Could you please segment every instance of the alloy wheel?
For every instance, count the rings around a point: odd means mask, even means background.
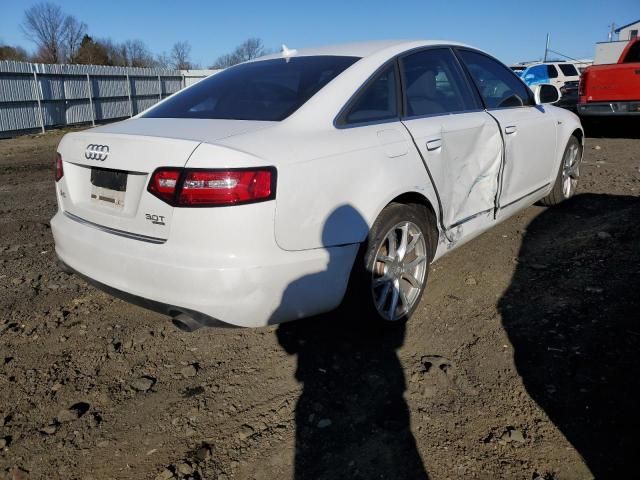
[[[397,224],[388,231],[377,249],[372,272],[371,288],[375,307],[381,317],[389,321],[397,321],[409,313],[419,298],[426,276],[428,266],[427,249],[425,238],[423,233],[416,224],[406,221]]]

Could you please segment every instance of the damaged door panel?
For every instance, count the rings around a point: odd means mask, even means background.
[[[498,189],[498,180],[502,159],[502,139],[495,121],[484,112],[470,112],[454,115],[441,116],[410,120],[404,122],[412,135],[430,171],[441,200],[443,215],[443,222],[447,231],[485,213],[492,214]]]

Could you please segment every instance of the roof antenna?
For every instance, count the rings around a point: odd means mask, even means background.
[[[295,49],[290,49],[284,44],[282,44],[282,56],[286,59],[287,63],[288,63],[291,57],[297,54],[297,50]]]

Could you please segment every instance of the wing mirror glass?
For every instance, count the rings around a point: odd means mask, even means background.
[[[533,87],[533,91],[536,103],[538,105],[555,103],[561,98],[561,94],[558,88],[553,85],[549,84],[538,84]]]

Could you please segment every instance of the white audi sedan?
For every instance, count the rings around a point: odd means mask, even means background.
[[[424,292],[430,263],[536,201],[552,206],[574,195],[583,151],[583,131],[576,115],[551,105],[560,95],[555,87],[541,84],[530,90],[510,69],[483,51],[457,43],[437,41],[383,41],[284,51],[240,64],[208,78],[168,98],[130,120],[63,136],[56,159],[56,187],[59,210],[51,222],[58,256],[66,267],[116,295],[168,315],[189,331],[203,325],[263,326],[331,311],[347,298],[354,301],[363,317],[375,321],[404,321],[415,311]]]

